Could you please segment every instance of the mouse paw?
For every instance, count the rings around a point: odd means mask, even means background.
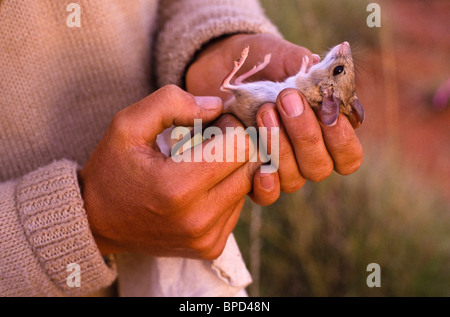
[[[236,86],[231,84],[231,80],[233,77],[239,70],[245,62],[248,56],[249,50],[249,46],[245,47],[241,54],[241,57],[235,61],[234,62],[234,67],[232,71],[225,77],[220,88],[223,91],[236,89]]]
[[[309,63],[309,58],[306,54],[305,57],[304,55],[302,59],[302,63],[299,73],[301,75],[305,75],[307,72],[307,67]]]
[[[249,71],[240,76],[236,79],[234,83],[235,85],[239,85],[243,83],[244,79],[245,80],[256,73],[264,69],[270,62],[271,58],[271,54],[266,54],[268,55],[265,55],[264,61],[256,65]]]
[[[312,58],[313,65],[317,64],[321,61],[321,57],[317,54],[314,54],[313,53]]]

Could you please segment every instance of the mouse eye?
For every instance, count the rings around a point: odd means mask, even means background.
[[[334,68],[333,72],[333,76],[336,76],[342,73],[344,69],[344,67],[342,66],[338,66]]]

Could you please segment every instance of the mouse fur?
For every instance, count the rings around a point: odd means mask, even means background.
[[[303,57],[302,68],[296,75],[288,78],[283,82],[261,81],[243,83],[242,80],[236,80],[234,84],[230,83],[231,78],[243,64],[248,54],[248,47],[243,52],[241,58],[235,62],[235,67],[222,84],[221,89],[225,91],[231,91],[234,96],[224,104],[224,112],[234,113],[246,126],[256,126],[256,114],[260,106],[266,103],[275,103],[279,93],[286,88],[295,88],[302,92],[311,106],[318,114],[321,121],[325,124],[331,126],[336,123],[339,112],[345,114],[355,128],[362,124],[364,117],[364,110],[356,96],[355,74],[350,45],[346,42],[332,48],[322,61],[310,67],[309,71],[305,71],[309,61],[308,57]],[[266,66],[270,61],[270,55],[266,55],[265,65],[256,65],[249,75],[253,74]],[[239,78],[246,78],[245,74]]]

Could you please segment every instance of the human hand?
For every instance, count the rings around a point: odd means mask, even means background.
[[[357,170],[362,162],[363,152],[360,142],[347,118],[341,114],[335,126],[328,127],[320,123],[303,95],[296,90],[288,89],[279,94],[276,105],[272,104],[262,105],[257,114],[257,122],[259,127],[269,127],[276,126],[280,127],[279,145],[279,168],[275,176],[279,178],[281,190],[285,192],[293,192],[302,187],[306,179],[318,182],[326,178],[335,170],[344,175],[352,173]],[[259,34],[255,35],[240,34],[228,37],[210,45],[198,57],[188,70],[186,77],[186,88],[192,93],[200,95],[205,94],[217,95],[226,100],[231,95],[218,91],[222,81],[232,68],[233,62],[245,46],[250,46],[250,54],[245,64],[236,76],[248,71],[252,67],[263,60],[267,52],[272,54],[271,62],[260,72],[253,76],[254,80],[263,80],[281,81],[299,72],[303,55],[308,55],[311,62],[317,62],[312,53],[307,49],[270,35]]]
[[[295,45],[289,42],[274,36],[265,34],[237,34],[223,39],[208,45],[197,57],[187,71],[186,76],[186,87],[189,92],[195,95],[211,95],[218,96],[225,100],[229,98],[231,94],[220,90],[223,79],[229,74],[233,67],[233,63],[241,54],[244,47],[249,46],[250,50],[249,56],[244,64],[236,75],[236,78],[249,70],[255,65],[263,61],[265,55],[269,53],[272,55],[270,63],[262,70],[251,77],[254,81],[260,80],[283,81],[288,77],[297,74],[300,68],[303,56],[307,55],[312,63],[318,61],[309,50],[303,47]]]
[[[220,98],[210,97],[195,97],[174,86],[166,86],[133,105],[122,110],[115,116],[105,134],[87,163],[79,173],[79,177],[88,218],[94,237],[102,253],[132,252],[145,253],[156,256],[179,256],[192,258],[213,259],[219,256],[225,246],[228,237],[236,225],[246,195],[252,188],[253,177],[260,164],[247,162],[252,150],[252,144],[247,142],[245,150],[247,161],[243,162],[200,162],[177,162],[161,153],[156,142],[156,136],[173,125],[192,126],[195,119],[201,119],[207,123],[221,114],[222,106]],[[215,125],[224,130],[226,126],[242,126],[232,115],[220,117]],[[222,142],[227,146],[225,133],[200,145],[203,148],[207,142],[218,142],[222,136]]]

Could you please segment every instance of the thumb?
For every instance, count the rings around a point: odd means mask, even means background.
[[[192,126],[194,123],[194,119],[200,119],[206,122],[212,121],[219,116],[222,112],[223,107],[221,99],[217,97],[195,97],[174,85],[170,85],[162,88],[131,106],[121,111],[119,114],[124,123],[127,133],[134,138],[141,138],[146,143],[152,143],[156,140],[156,136],[173,125],[180,126]]]

